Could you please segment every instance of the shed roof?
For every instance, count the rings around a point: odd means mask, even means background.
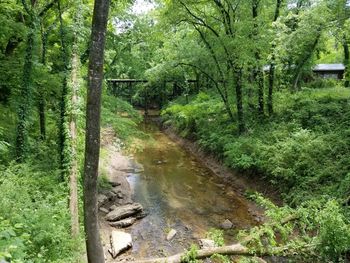
[[[345,70],[345,66],[342,64],[317,64],[313,69],[313,71],[343,71]]]

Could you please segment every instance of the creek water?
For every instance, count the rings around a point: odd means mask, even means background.
[[[143,166],[143,171],[136,173],[129,173],[128,180],[134,192],[134,200],[143,205],[148,216],[136,223],[131,229],[131,233],[134,239],[134,244],[132,254],[137,258],[164,256],[180,252],[187,248],[193,243],[197,243],[198,239],[206,237],[207,231],[211,228],[219,228],[224,220],[228,219],[234,224],[233,228],[225,231],[225,238],[227,242],[232,242],[237,231],[257,224],[250,212],[252,204],[236,192],[233,187],[228,185],[193,155],[182,149],[179,145],[172,141],[155,125],[144,123],[143,130],[151,137],[142,142],[144,150],[134,155],[135,161]],[[175,229],[177,234],[170,242],[165,239],[170,229]]]

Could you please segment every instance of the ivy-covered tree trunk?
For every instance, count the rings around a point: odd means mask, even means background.
[[[33,61],[34,43],[36,31],[36,25],[38,21],[52,6],[55,0],[45,5],[43,9],[36,15],[34,11],[34,7],[36,6],[36,1],[31,1],[29,6],[26,0],[21,0],[23,7],[27,14],[28,24],[28,31],[27,36],[24,63],[23,68],[22,87],[20,91],[19,97],[18,116],[18,120],[16,132],[15,147],[15,153],[17,162],[22,162],[25,158],[28,136],[28,126],[29,116],[32,104],[32,85]]]
[[[64,66],[64,73],[62,83],[61,97],[60,106],[59,133],[59,141],[60,161],[62,173],[62,182],[67,174],[70,166],[70,151],[69,132],[67,118],[67,109],[68,93],[67,80],[69,72],[68,73],[69,65],[69,58],[68,51],[66,43],[66,38],[62,16],[61,1],[57,0],[57,4],[60,27],[61,54]]]
[[[253,80],[257,86],[258,88],[258,112],[260,116],[264,115],[264,86],[263,75],[262,66],[260,62],[261,60],[260,47],[257,45],[255,49],[255,53],[256,65],[253,72]],[[253,0],[252,3],[252,15],[254,22],[253,37],[257,38],[259,33],[259,27],[257,19],[258,19],[258,12],[260,0]]]
[[[27,35],[24,64],[23,67],[22,85],[19,98],[20,102],[18,110],[18,120],[16,133],[15,148],[16,160],[20,162],[24,161],[27,146],[28,126],[28,120],[30,109],[31,100],[32,94],[32,80],[33,58],[33,53],[35,33],[35,25],[34,21],[31,21],[29,31]]]
[[[97,182],[100,147],[100,123],[101,101],[103,73],[105,38],[110,0],[95,0],[92,23],[91,44],[89,59],[88,78],[88,88],[86,114],[86,132],[85,153],[84,176],[84,222],[86,237],[88,263],[104,263],[104,255],[99,233],[98,218],[97,195]]]
[[[80,40],[79,35],[79,29],[82,28],[82,16],[81,12],[82,2],[81,0],[76,0],[75,5],[74,30],[73,35],[72,57],[71,62],[71,71],[69,84],[70,90],[70,98],[71,104],[69,124],[69,128],[71,143],[71,151],[72,155],[70,168],[69,175],[69,184],[70,194],[69,203],[71,219],[71,232],[73,237],[77,238],[79,234],[79,209],[78,205],[79,201],[78,192],[78,180],[79,170],[78,166],[77,145],[77,136],[78,132],[77,125],[77,119],[78,101],[80,85],[79,81],[80,79],[80,71],[79,44]]]
[[[46,136],[46,125],[45,106],[46,104],[44,95],[43,90],[39,90],[38,107],[39,117],[40,135],[42,140],[45,140]],[[41,58],[41,62],[43,66],[46,66],[46,61],[47,45],[47,41],[48,33],[44,31],[44,29],[42,25],[41,31],[42,51]]]
[[[268,113],[270,117],[273,113],[273,95],[275,75],[275,69],[276,57],[274,51],[276,47],[276,44],[272,44],[272,56],[271,56],[269,72],[268,77],[268,94],[267,103]],[[280,14],[280,10],[283,0],[276,0],[276,5],[274,17],[273,22],[276,22]]]

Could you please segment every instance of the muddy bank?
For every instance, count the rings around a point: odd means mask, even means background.
[[[277,189],[264,179],[263,175],[254,173],[239,173],[225,166],[222,161],[213,154],[208,153],[203,150],[196,142],[180,137],[175,130],[171,127],[167,127],[163,126],[161,120],[158,118],[153,118],[152,122],[156,123],[161,129],[168,137],[187,151],[198,158],[201,162],[227,183],[234,187],[238,193],[243,194],[248,191],[254,191],[258,192],[262,194],[274,202],[275,204],[282,205],[282,199]]]
[[[102,177],[104,182],[104,188],[99,190],[99,220],[100,232],[106,258],[106,262],[130,261],[134,259],[128,252],[119,257],[118,261],[114,260],[110,254],[109,250],[111,249],[111,240],[110,242],[111,233],[115,230],[106,219],[106,217],[110,209],[113,205],[117,207],[133,203],[132,196],[133,196],[133,192],[127,179],[128,173],[132,168],[133,170],[132,158],[122,153],[122,143],[116,136],[112,128],[104,128],[101,133],[101,152],[99,168],[99,177]],[[111,196],[114,192],[115,195]]]

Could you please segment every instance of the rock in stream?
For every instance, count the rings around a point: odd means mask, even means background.
[[[135,218],[128,218],[126,219],[114,222],[112,222],[111,221],[110,226],[118,228],[124,228],[128,227],[132,225],[136,222],[137,219]]]
[[[142,212],[143,210],[143,208],[141,204],[137,203],[132,203],[134,204],[130,204],[118,207],[110,212],[106,215],[106,220],[109,221],[115,221],[127,218],[133,216]]]
[[[109,251],[113,258],[116,258],[119,254],[132,247],[132,238],[130,234],[120,231],[113,231],[110,236],[111,248]]]

